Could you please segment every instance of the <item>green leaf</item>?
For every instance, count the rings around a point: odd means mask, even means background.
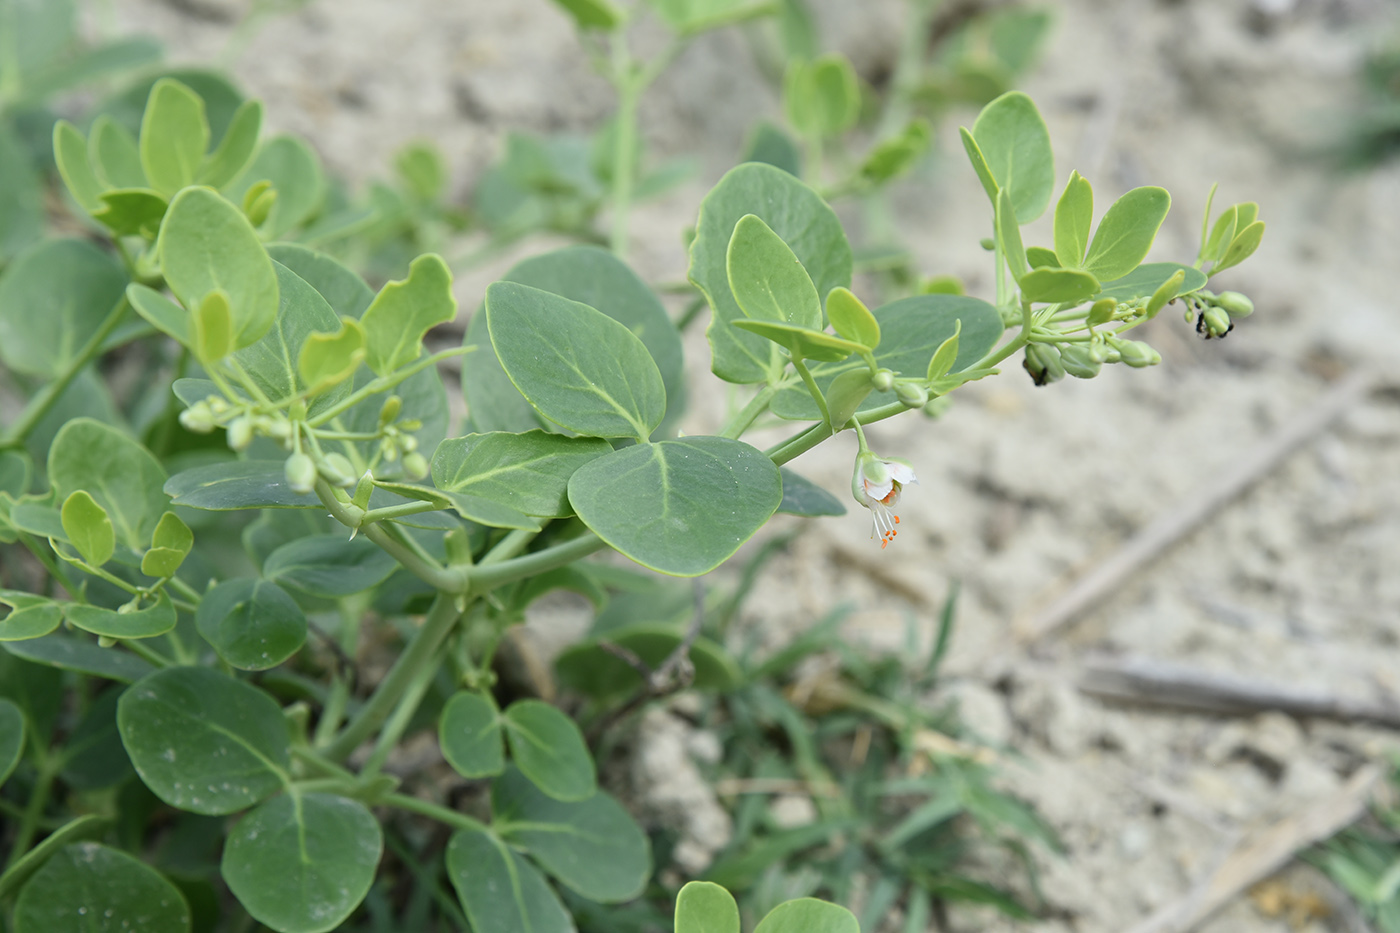
[[[944,378],[951,370],[956,361],[959,351],[961,332],[961,321],[958,321],[953,334],[941,344],[931,359],[926,374],[927,380],[931,383]]]
[[[595,765],[582,733],[574,720],[550,704],[540,700],[524,699],[511,704],[505,711],[502,718],[513,761],[527,778],[549,797],[565,801],[581,801],[593,796],[597,790]]]
[[[426,254],[413,260],[407,280],[387,282],[360,319],[366,336],[366,360],[371,370],[381,377],[417,359],[422,351],[422,338],[427,331],[438,324],[449,322],[456,316],[457,304],[451,290],[452,276],[444,261],[436,254]]]
[[[68,736],[63,748],[63,767],[60,776],[69,787],[81,790],[98,790],[113,787],[124,782],[135,774],[121,741],[116,722],[116,709],[124,687],[115,686],[102,691],[90,705],[78,725]]]
[[[147,286],[137,283],[132,283],[127,286],[126,293],[127,300],[143,319],[187,348],[192,345],[191,324],[190,314],[186,310]]]
[[[444,706],[439,722],[439,743],[445,759],[462,776],[470,780],[498,775],[505,769],[504,748],[500,714],[489,692],[457,691]]]
[[[116,933],[127,930],[139,930],[143,933],[187,933],[191,928],[191,911],[179,889],[161,874],[126,853],[91,841],[66,845],[53,854],[21,890],[15,906],[14,933]]]
[[[177,614],[167,594],[162,590],[155,602],[147,608],[124,612],[89,605],[69,604],[64,607],[64,616],[75,627],[103,637],[118,639],[133,639],[154,637],[172,631],[177,621]]]
[[[0,785],[4,784],[22,757],[25,739],[25,725],[23,715],[19,707],[7,699],[0,698]]]
[[[858,921],[851,912],[838,905],[812,898],[801,898],[783,903],[774,908],[755,928],[754,933],[860,933]]]
[[[192,548],[194,541],[193,533],[174,511],[167,511],[161,517],[152,535],[152,547],[172,549],[186,556]]]
[[[46,214],[41,181],[33,166],[31,158],[20,140],[9,128],[9,119],[0,124],[0,261],[7,261],[41,238]]]
[[[569,914],[541,874],[526,860],[492,833],[475,830],[459,830],[451,837],[446,854],[447,870],[472,929],[497,933],[575,933],[576,929]]]
[[[139,142],[141,164],[150,186],[168,199],[194,181],[209,144],[210,133],[202,99],[184,84],[169,78],[162,78],[153,85],[142,121]]]
[[[13,498],[18,498],[27,494],[34,477],[33,461],[27,452],[23,450],[0,451],[0,492],[7,493]]]
[[[363,900],[373,881],[383,849],[383,836],[376,818],[362,803],[331,794],[291,792],[262,804],[242,819],[228,836],[220,867],[221,875],[236,898],[254,919],[282,933],[323,933],[337,928]]]
[[[859,170],[862,177],[873,184],[881,185],[901,176],[912,169],[927,153],[932,143],[932,128],[924,118],[914,118],[898,135],[881,140],[866,155]]]
[[[1010,198],[1017,224],[1026,224],[1040,216],[1048,205],[1054,186],[1053,154],[1048,129],[1031,99],[1020,91],[1010,91],[987,104],[974,124],[971,134],[985,162],[985,167],[998,190],[1005,190]],[[997,192],[983,182],[995,206]]]
[[[761,452],[742,442],[718,437],[689,437],[624,448],[582,466],[569,481],[569,499],[581,519],[607,543],[633,560],[653,570],[679,576],[697,576],[711,571],[729,557],[768,520],[782,500],[782,483],[776,466]]]
[[[195,179],[196,183],[215,188],[222,188],[239,175],[248,164],[256,149],[262,121],[262,103],[255,100],[249,100],[242,103],[234,113],[228,128],[216,149],[204,158]]]
[[[250,164],[225,190],[230,200],[241,204],[248,191],[261,182],[268,182],[275,191],[275,200],[265,220],[258,225],[267,239],[279,239],[313,218],[321,209],[326,199],[326,180],[318,158],[308,144],[299,138],[280,134],[265,141]]]
[[[836,333],[854,343],[873,349],[878,347],[881,337],[878,323],[866,305],[848,289],[838,286],[827,295],[826,304],[827,317]]]
[[[714,29],[773,13],[778,5],[772,0],[650,0],[651,5],[673,30],[684,36]]]
[[[828,413],[831,424],[844,427],[874,389],[871,374],[867,368],[858,368],[841,373],[825,388],[823,395],[826,400]]]
[[[292,597],[274,583],[263,580],[238,578],[221,582],[203,595],[195,615],[196,627],[222,659],[232,666],[244,670],[265,670],[279,665],[298,651],[306,641],[307,623],[305,615]]]
[[[61,512],[61,520],[68,539],[87,563],[98,568],[113,556],[115,548],[115,532],[106,511],[85,491],[79,490],[70,494],[64,502]]]
[[[651,873],[650,849],[646,835],[615,799],[601,791],[580,802],[564,802],[547,796],[515,768],[510,768],[492,784],[493,827],[505,841],[525,849],[544,870],[567,887],[589,899],[606,904],[629,900],[639,895]]]
[[[468,495],[497,502],[529,516],[560,518],[574,514],[567,497],[568,478],[580,467],[594,459],[612,452],[611,444],[599,438],[573,438],[536,430],[520,434],[499,433],[475,434],[443,440],[432,458],[433,484],[444,493]]]
[[[254,345],[271,328],[278,315],[279,301],[278,277],[273,264],[243,212],[210,189],[195,187],[182,190],[172,201],[161,227],[158,250],[165,281],[187,309],[197,307],[208,293],[221,289],[228,295],[236,348]]]
[[[281,546],[269,556],[263,567],[263,576],[270,581],[291,586],[316,596],[329,597],[347,596],[372,588],[385,580],[398,565],[392,557],[364,538],[348,540],[341,534],[307,536]]]
[[[1012,275],[1018,281],[1030,270],[1018,225],[1015,219],[1009,193],[1004,189],[998,193],[994,220],[997,237],[1007,266]]]
[[[675,933],[740,933],[740,914],[734,898],[721,886],[710,882],[692,881],[683,886],[677,896],[675,914]]]
[[[152,664],[137,656],[114,648],[103,648],[88,639],[55,633],[41,637],[7,643],[3,646],[7,652],[15,657],[50,667],[68,670],[130,684],[153,671]]]
[[[788,324],[813,330],[822,329],[822,307],[812,280],[788,245],[759,217],[748,213],[735,226],[726,254],[726,267],[730,289],[742,312],[750,319]]]
[[[1092,274],[1078,270],[1046,267],[1034,269],[1023,275],[1018,283],[1023,299],[1032,302],[1063,303],[1080,303],[1100,292],[1100,283]]]
[[[0,589],[0,605],[12,610],[0,619],[0,642],[20,641],[39,638],[55,630],[62,620],[62,610],[58,604],[47,598],[22,591]]]
[[[0,358],[13,372],[53,379],[69,368],[88,339],[121,298],[128,280],[119,262],[89,242],[71,239],[52,239],[27,250],[0,274]]]
[[[1061,268],[1061,264],[1054,251],[1043,247],[1030,246],[1025,248],[1027,261],[1031,269],[1044,268],[1051,268],[1056,269]]]
[[[49,452],[48,473],[55,490],[65,498],[76,490],[86,490],[106,512],[114,526],[118,541],[138,552],[144,551],[159,520],[169,506],[169,499],[162,490],[166,477],[164,469],[149,451],[117,429],[90,418],[78,418],[68,422],[55,438]]]
[[[1255,252],[1262,241],[1265,226],[1263,222],[1255,221],[1246,226],[1234,237],[1224,255],[1212,268],[1211,275],[1241,263]]]
[[[860,115],[860,90],[854,68],[841,53],[829,53],[811,61],[793,60],[788,67],[783,84],[783,106],[788,120],[802,136],[837,136],[851,128]]]
[[[102,206],[99,197],[105,187],[97,177],[89,160],[87,141],[73,125],[64,119],[54,124],[53,142],[54,158],[62,178],[70,193],[80,206],[91,214]]]
[[[569,429],[594,437],[634,437],[644,442],[665,415],[666,399],[662,376],[643,343],[624,325],[591,307],[542,290],[508,282],[496,282],[486,292],[485,311],[493,347],[512,383],[541,415]]]
[[[1113,298],[1121,302],[1150,297],[1178,271],[1184,271],[1185,275],[1182,283],[1174,296],[1193,292],[1207,285],[1207,276],[1199,270],[1175,263],[1166,262],[1139,265],[1134,271],[1104,287],[1096,297],[1103,298]]]
[[[1056,207],[1054,218],[1054,229],[1055,255],[1060,266],[1067,268],[1078,268],[1084,260],[1092,228],[1093,214],[1093,193],[1091,184],[1076,171],[1072,171],[1070,178]]]
[[[803,516],[837,516],[845,514],[847,510],[840,500],[818,485],[783,466],[780,471],[783,484],[783,498],[777,510],[779,512]]]
[[[993,175],[984,155],[971,131],[964,127],[959,127],[960,137],[969,160],[991,203],[995,208],[999,187],[998,182]]]
[[[961,295],[934,294],[913,296],[890,303],[873,311],[882,331],[881,349],[874,354],[879,365],[908,377],[924,377],[935,353],[961,324],[958,353],[951,372],[961,372],[983,358],[1002,337],[1003,327],[999,313],[989,303]],[[796,383],[780,390],[773,400],[771,410],[780,417],[792,420],[820,420],[821,416],[805,387]],[[814,379],[823,392],[831,396],[834,379],[845,373],[869,369],[863,360],[853,359],[838,363],[823,363],[811,368]],[[867,411],[896,401],[895,392],[870,392],[857,411]]]
[[[315,332],[307,336],[298,355],[298,373],[311,394],[316,395],[351,378],[366,354],[364,330],[354,318],[343,317],[339,331],[332,333]]]
[[[146,188],[126,188],[106,191],[99,196],[101,206],[92,216],[117,236],[140,236],[151,240],[156,236],[168,208],[166,199],[154,191]]]
[[[316,495],[293,492],[287,484],[283,460],[249,460],[213,463],[183,471],[170,478],[163,489],[172,497],[171,504],[193,508],[221,511],[254,508],[323,508]]]
[[[150,187],[143,168],[136,138],[125,128],[106,115],[99,115],[91,126],[88,140],[89,160],[99,180],[109,189],[146,189]]]
[[[227,815],[252,806],[282,788],[288,781],[290,742],[288,726],[277,703],[263,691],[206,667],[171,667],[150,674],[126,690],[119,702],[117,719],[124,746],[141,779],[155,795],[173,807],[207,815]]]
[[[75,818],[56,829],[0,875],[0,898],[7,898],[44,865],[55,852],[74,841],[101,835],[108,830],[112,822],[110,818],[88,814]]]
[[[752,129],[740,162],[760,162],[774,166],[796,177],[801,177],[801,152],[796,142],[780,128],[768,121],[762,121]]]
[[[1101,220],[1089,248],[1082,268],[1102,281],[1112,281],[1128,274],[1140,264],[1147,254],[1170,207],[1170,194],[1160,187],[1144,186],[1129,191],[1116,201]]]
[[[360,276],[332,257],[298,244],[277,243],[268,246],[267,251],[273,260],[285,266],[313,287],[327,302],[339,317],[361,318],[374,299],[375,294]]]
[[[233,326],[228,297],[222,290],[216,290],[207,294],[191,315],[193,349],[197,360],[206,365],[221,360],[230,354],[234,348]]]
[[[792,357],[821,361],[834,362],[843,360],[855,353],[869,351],[869,347],[838,338],[824,332],[797,326],[766,321],[736,320],[733,325],[742,330],[758,334],[786,349]]]
[[[580,29],[589,29],[614,30],[626,20],[626,14],[611,0],[555,0],[556,4],[571,15]]]
[[[566,648],[555,661],[560,684],[594,699],[609,700],[623,698],[645,688],[641,675],[625,661],[600,646],[604,641],[630,650],[649,666],[659,667],[682,642],[682,626],[654,622],[622,623],[614,627],[595,626],[596,637]],[[696,672],[691,685],[694,689],[723,691],[735,689],[742,679],[737,663],[722,647],[701,636],[693,642],[687,654]],[[690,614],[689,597],[687,593],[683,611]]]
[[[783,365],[777,348],[758,335],[747,334],[731,326],[731,322],[745,317],[734,297],[728,280],[727,252],[736,225],[742,217],[751,213],[761,219],[792,251],[814,283],[820,300],[835,287],[851,285],[852,253],[838,217],[816,192],[783,170],[763,163],[745,163],[729,171],[702,201],[695,240],[690,245],[689,279],[703,292],[714,314],[707,332],[712,347],[712,370],[723,380],[738,383],[764,382],[780,373]]]

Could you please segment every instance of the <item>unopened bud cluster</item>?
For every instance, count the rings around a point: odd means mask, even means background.
[[[1227,290],[1217,295],[1203,289],[1186,298],[1186,309],[1184,315],[1187,322],[1195,321],[1196,332],[1206,339],[1223,338],[1234,329],[1233,318],[1245,318],[1254,311],[1253,302],[1242,293]]]

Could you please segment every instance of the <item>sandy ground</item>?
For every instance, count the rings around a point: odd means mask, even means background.
[[[951,411],[934,424],[912,415],[871,430],[876,448],[911,459],[922,481],[906,498],[901,537],[884,553],[871,541],[864,511],[814,524],[766,574],[744,620],[777,643],[839,601],[854,604],[849,635],[878,647],[899,645],[909,613],[928,628],[953,579],[965,586],[947,690],[985,739],[1017,748],[1005,771],[1008,784],[1035,802],[1065,838],[1066,856],[1045,858],[1046,931],[1121,932],[1182,897],[1237,835],[1321,800],[1394,740],[1377,728],[1267,714],[1249,720],[1135,711],[1101,705],[1073,687],[1087,654],[1135,655],[1373,700],[1396,697],[1400,615],[1400,393],[1380,389],[1190,536],[1121,584],[1109,600],[1033,646],[1015,639],[1016,625],[1151,520],[1191,502],[1263,440],[1289,425],[1340,375],[1365,366],[1393,380],[1400,327],[1392,282],[1400,249],[1400,166],[1338,179],[1307,158],[1341,122],[1361,49],[1398,25],[1386,0],[1136,0],[1063,2],[1043,62],[1024,84],[1050,123],[1060,178],[1076,167],[1096,185],[1099,205],[1136,184],[1163,184],[1176,198],[1153,258],[1191,259],[1209,184],[1220,182],[1218,204],[1257,199],[1270,230],[1258,255],[1214,284],[1251,293],[1258,310],[1225,341],[1200,342],[1176,313],[1164,313],[1146,334],[1165,360],[1148,372],[1109,367],[1099,378],[1037,389],[1017,370],[960,392]],[[454,189],[464,195],[510,129],[589,130],[610,112],[609,91],[591,71],[566,19],[545,0],[314,0],[304,11],[269,22],[232,64],[249,93],[265,99],[270,124],[308,136],[332,168],[354,183],[385,174],[394,149],[415,136],[436,140],[452,163]],[[637,213],[633,263],[651,281],[675,281],[686,267],[678,231],[693,220],[698,198],[739,153],[746,128],[778,107],[741,33],[730,29],[695,42],[643,102],[643,131],[659,155],[698,154],[701,177]],[[899,192],[899,221],[923,273],[956,273],[985,296],[991,263],[976,241],[989,233],[987,204],[947,125],[940,132],[941,158]],[[164,36],[176,61],[216,60],[246,0],[111,0],[111,26]],[[897,0],[817,3],[826,46],[843,49],[866,72],[892,59],[901,9]],[[840,439],[792,465],[835,492],[847,488],[854,444]],[[698,329],[686,341],[705,399],[682,425],[689,434],[713,430],[726,410],[703,366],[708,350]],[[1290,929],[1243,896],[1201,929],[1215,933]],[[507,257],[458,280],[464,308],[515,258]],[[1358,920],[1321,885],[1332,910],[1301,929],[1358,930]],[[957,930],[1014,929],[985,913],[957,912]],[[1305,892],[1320,879],[1295,871],[1285,882]],[[1043,220],[1029,241],[1050,239]]]

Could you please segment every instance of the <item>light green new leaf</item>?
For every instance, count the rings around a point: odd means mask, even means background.
[[[316,395],[350,378],[366,355],[364,330],[354,318],[342,317],[340,330],[334,333],[317,332],[310,334],[302,345],[298,358],[298,373],[311,394]]]
[[[100,207],[91,215],[117,236],[140,236],[147,239],[155,239],[168,208],[168,201],[154,190],[143,188],[123,188],[105,191],[99,197]]]
[[[839,905],[813,898],[801,898],[783,903],[774,908],[755,928],[754,933],[860,933],[858,921],[852,913]]]
[[[0,605],[11,609],[0,621],[0,642],[13,642],[39,638],[53,632],[62,620],[62,610],[59,605],[47,598],[21,591],[0,589]]]
[[[847,288],[838,287],[831,290],[826,299],[826,315],[836,333],[853,342],[874,349],[880,344],[880,326],[866,305]]]
[[[142,556],[141,565],[142,574],[157,578],[164,578],[173,577],[183,562],[186,554],[176,549],[163,547],[153,547]]]
[[[177,615],[168,595],[162,590],[155,602],[144,609],[123,612],[90,605],[68,604],[64,607],[64,614],[69,623],[78,628],[103,637],[118,639],[134,639],[154,637],[165,634],[173,629],[177,621]]]
[[[141,164],[150,187],[169,199],[194,181],[209,145],[210,132],[203,100],[187,86],[171,78],[162,78],[153,85],[142,120],[139,142]]]
[[[1089,273],[1073,269],[1043,267],[1031,270],[1021,277],[1018,283],[1023,299],[1033,302],[1060,303],[1076,303],[1084,301],[1098,293],[1100,289],[1100,282]]]
[[[170,500],[161,489],[167,477],[165,471],[149,451],[117,429],[90,418],[79,418],[68,422],[55,437],[49,452],[48,474],[56,490],[65,497],[80,489],[87,491],[106,512],[116,531],[118,541],[139,552],[144,551],[160,518],[168,508]]]
[[[581,801],[593,796],[597,790],[596,769],[583,735],[575,721],[555,707],[541,700],[523,699],[511,704],[505,711],[502,718],[513,761],[535,786],[552,798],[565,801]]]
[[[256,343],[272,326],[277,317],[279,302],[278,276],[268,255],[242,211],[209,188],[191,187],[180,192],[171,203],[163,221],[158,246],[162,270],[168,285],[187,308],[196,308],[211,291],[222,290],[227,294],[237,349]]]
[[[58,848],[22,887],[15,906],[14,933],[115,933],[126,930],[139,930],[143,933],[187,933],[191,928],[191,912],[181,891],[161,874],[125,852],[92,842],[77,842]]]
[[[421,353],[423,335],[433,327],[456,317],[457,304],[452,292],[452,276],[444,261],[436,254],[427,254],[414,259],[407,279],[386,283],[359,321],[365,332],[366,360],[371,370],[382,377],[417,359]]]
[[[942,343],[932,357],[925,377],[931,382],[941,379],[950,372],[959,354],[959,349],[962,321],[958,320],[953,334]]]
[[[106,187],[98,178],[89,160],[87,139],[67,120],[60,120],[54,125],[53,144],[55,162],[69,192],[82,208],[92,214],[102,206],[99,197]]]
[[[759,383],[777,376],[784,364],[776,347],[758,335],[746,333],[732,326],[732,322],[745,317],[730,288],[727,261],[729,243],[740,219],[749,213],[758,217],[788,246],[814,283],[820,300],[837,286],[850,288],[852,269],[852,252],[838,217],[816,192],[782,169],[751,161],[729,171],[702,201],[695,240],[690,245],[689,279],[703,292],[714,314],[707,332],[712,348],[712,371],[723,380],[738,383]]]
[[[1152,296],[1179,271],[1184,273],[1182,283],[1167,300],[1198,290],[1207,284],[1207,276],[1199,270],[1175,263],[1166,262],[1139,265],[1134,271],[1104,287],[1096,298],[1111,298],[1123,302]]]
[[[575,472],[569,483],[569,499],[581,519],[610,545],[634,561],[660,572],[680,576],[696,576],[709,572],[729,557],[768,520],[782,500],[782,483],[776,466],[764,454],[739,441],[716,437],[690,437],[624,448],[590,462]]]
[[[991,203],[995,206],[999,189],[998,183],[987,163],[986,159],[971,131],[964,127],[959,127],[960,137],[969,160]]]
[[[1021,91],[1011,91],[988,103],[979,115],[971,131],[989,174],[998,188],[1007,192],[1011,200],[1017,223],[1026,224],[1040,216],[1048,205],[1054,186],[1053,154],[1048,129],[1031,99]],[[995,192],[989,187],[987,192],[995,205]]]
[[[472,929],[497,933],[576,933],[576,928],[569,914],[542,875],[527,860],[492,833],[474,830],[459,830],[451,837],[446,854],[447,871]]]
[[[1231,242],[1223,257],[1211,270],[1212,275],[1241,263],[1255,252],[1260,244],[1265,230],[1265,223],[1254,221],[1240,231]]]
[[[1030,246],[1025,249],[1028,263],[1031,269],[1044,268],[1053,268],[1057,269],[1062,267],[1058,257],[1054,251],[1043,247]]]
[[[115,533],[107,512],[85,490],[77,490],[69,495],[62,506],[61,517],[63,528],[69,540],[89,565],[99,567],[112,557],[115,549]]]
[[[497,502],[529,516],[560,518],[574,514],[567,497],[568,480],[577,469],[595,458],[611,453],[612,446],[602,438],[568,437],[537,430],[520,434],[501,433],[475,434],[444,440],[433,455],[432,474],[434,485],[443,492],[464,494]]]
[[[255,100],[249,100],[242,103],[235,112],[227,130],[217,148],[205,157],[194,180],[200,184],[215,188],[222,188],[239,175],[248,164],[256,149],[262,121],[262,103]]]
[[[236,180],[226,186],[225,192],[232,202],[244,203],[250,191],[263,183],[269,184],[275,193],[275,198],[265,218],[256,224],[268,240],[282,238],[317,215],[325,204],[327,184],[319,159],[306,142],[297,137],[281,135],[270,138],[262,144],[253,160]]]
[[[88,142],[90,163],[96,175],[106,188],[131,189],[145,189],[150,187],[143,167],[137,141],[125,128],[108,116],[104,114],[97,117],[90,128]]]
[[[581,29],[598,29],[611,31],[626,21],[626,13],[610,0],[555,0],[555,3],[571,15]]]
[[[262,804],[242,819],[228,836],[219,871],[233,894],[253,918],[281,933],[324,933],[340,926],[369,892],[383,849],[383,836],[375,816],[360,802],[327,793],[300,793],[293,791]]]
[[[1144,186],[1128,191],[1112,205],[1100,222],[1083,263],[1083,269],[1103,282],[1110,282],[1126,275],[1138,266],[1146,256],[1169,210],[1170,194],[1160,187]]]
[[[860,114],[860,90],[854,68],[841,53],[830,53],[811,61],[794,60],[788,67],[784,80],[783,93],[784,110],[790,124],[802,135],[837,136],[853,126]]]
[[[25,734],[24,716],[19,707],[8,699],[0,698],[0,787],[7,780],[22,756],[24,748]]]
[[[710,882],[692,881],[683,886],[677,896],[675,914],[675,933],[740,933],[740,917],[737,905],[731,894],[721,886]]]
[[[994,223],[1003,256],[1012,275],[1018,281],[1028,272],[1029,266],[1010,196],[1006,189],[1002,189],[997,195]]]
[[[193,347],[197,360],[206,365],[222,359],[234,350],[233,326],[228,297],[222,290],[216,290],[207,294],[191,314]]]
[[[609,795],[600,791],[585,800],[571,803],[548,797],[516,768],[510,768],[492,783],[493,827],[504,840],[524,849],[547,873],[569,888],[587,898],[604,904],[630,900],[641,893],[651,872],[650,849],[646,835],[628,813]]]
[[[822,326],[822,308],[813,282],[791,249],[761,218],[748,213],[736,225],[727,249],[726,264],[729,286],[741,310],[750,319],[782,323],[818,331]]]
[[[855,353],[870,350],[866,346],[835,337],[823,331],[813,330],[792,325],[764,321],[736,320],[733,326],[745,331],[758,334],[786,349],[791,357],[818,361],[833,362],[843,360]]]
[[[164,548],[174,550],[184,555],[192,549],[194,541],[193,533],[182,519],[174,511],[167,511],[161,516],[152,535],[152,547]]]
[[[221,582],[203,595],[195,615],[196,627],[222,659],[232,666],[244,670],[265,670],[279,665],[298,651],[305,642],[308,629],[306,616],[293,598],[273,582],[237,577]]]
[[[658,367],[640,340],[623,325],[591,307],[542,290],[507,282],[496,282],[486,292],[485,311],[493,347],[510,381],[542,416],[577,433],[598,437],[634,437],[644,442],[661,421],[666,409],[665,387]]]
[[[1089,244],[1093,218],[1093,193],[1091,184],[1076,171],[1072,171],[1070,178],[1056,207],[1054,218],[1054,231],[1055,253],[1060,265],[1066,268],[1078,268],[1082,263]]]
[[[176,808],[209,815],[227,815],[254,805],[285,786],[290,764],[290,737],[287,723],[278,704],[265,692],[207,667],[170,667],[150,674],[124,692],[118,706],[117,720],[124,747],[143,782],[160,798]]]
[[[444,706],[439,722],[439,743],[444,757],[452,768],[464,777],[474,779],[495,776],[505,769],[503,735],[499,711],[489,692],[457,691]]]
[[[12,371],[51,380],[69,368],[88,339],[121,298],[127,279],[119,261],[89,242],[75,239],[50,239],[25,251],[0,274],[0,360]]]

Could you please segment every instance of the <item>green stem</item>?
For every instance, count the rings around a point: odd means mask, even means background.
[[[769,385],[764,387],[742,410],[732,417],[722,430],[718,436],[737,440],[768,407],[777,391],[777,387]]]
[[[503,563],[514,558],[540,533],[536,530],[522,529],[512,529],[480,560],[478,566],[485,566]]]
[[[381,803],[425,816],[457,829],[487,833],[491,830],[486,825],[466,815],[436,804],[400,793],[394,793],[383,796]]]
[[[408,727],[426,692],[431,687],[439,669],[441,657],[434,657],[435,662],[424,667],[410,685],[384,726],[369,757],[361,770],[361,779],[378,774]]]
[[[343,720],[349,697],[349,685],[345,678],[337,674],[333,674],[326,701],[311,742],[316,747],[323,747],[332,741]]]
[[[369,510],[365,512],[362,521],[365,525],[380,521],[418,514],[425,512],[440,510],[440,506],[432,502],[416,501],[398,505]]]
[[[420,371],[434,365],[442,360],[472,352],[475,348],[474,345],[443,350],[421,359],[386,376],[379,376],[337,404],[321,412],[306,422],[308,426],[314,428],[326,423],[373,395],[392,389],[408,378]]]
[[[337,737],[324,748],[323,756],[332,761],[343,761],[382,723],[427,666],[436,664],[438,650],[456,624],[460,615],[454,594],[440,591],[421,625],[384,679]]]
[[[632,157],[636,145],[638,104],[643,87],[628,49],[624,32],[619,30],[612,34],[612,77],[618,96],[618,105],[613,134],[612,197],[612,219],[610,245],[612,252],[624,260],[627,253],[630,204],[632,192],[634,161]]]
[[[831,424],[830,414],[827,403],[823,395],[810,372],[801,358],[794,356],[792,360],[793,365],[808,389],[822,415],[823,422],[829,426],[831,433],[835,433],[836,426]]]
[[[120,642],[129,650],[159,668],[164,668],[176,666],[176,662],[147,646],[141,644],[142,639],[125,639]]]
[[[818,423],[783,442],[770,448],[765,452],[776,465],[782,465],[813,448],[832,435],[829,425],[825,423]],[[901,402],[894,402],[865,413],[861,417],[862,424],[867,425],[892,417],[903,412],[911,410]]]
[[[1022,323],[1018,334],[1001,347],[992,352],[968,369],[984,369],[994,367],[1022,348],[1030,341],[1032,333],[1032,314],[1029,302],[1022,302]]]
[[[592,532],[586,532],[578,537],[556,545],[512,559],[484,566],[479,564],[471,572],[471,596],[480,596],[501,585],[563,566],[605,547],[607,543]]]
[[[113,308],[93,332],[58,377],[39,391],[24,409],[19,418],[5,433],[0,442],[0,450],[21,446],[37,425],[53,407],[82,369],[86,366],[99,354],[104,343],[121,322],[129,306],[124,297]]]
[[[323,479],[318,479],[314,490],[335,519],[350,528],[360,528],[367,538],[398,560],[404,567],[437,590],[447,593],[460,593],[466,590],[468,581],[463,571],[445,568],[435,561],[431,561],[391,535],[388,530],[378,525],[361,526],[365,513],[357,507],[337,499],[331,486]]]
[[[36,833],[54,781],[61,767],[61,758],[45,755],[39,763],[36,779],[9,856],[5,866],[6,870],[13,866],[29,849]]]

